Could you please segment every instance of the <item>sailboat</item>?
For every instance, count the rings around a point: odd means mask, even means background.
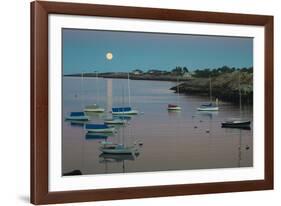
[[[134,115],[138,114],[138,111],[136,110],[134,110],[130,107],[114,107],[116,108],[112,108],[112,114],[115,115]]]
[[[92,112],[101,113],[105,111],[105,109],[100,107],[96,104],[92,104],[94,105],[89,105],[84,108],[84,111],[87,112]],[[99,89],[98,85],[99,87],[98,82],[98,72],[96,72],[96,81],[97,97],[97,102],[99,99]],[[82,74],[82,82],[83,80],[83,72]]]
[[[101,144],[100,151],[105,154],[120,154],[124,155],[129,154],[134,155],[139,154],[139,148],[137,142],[130,146],[126,146],[124,142],[124,127],[122,127],[122,140],[121,144],[118,144],[110,142],[105,142],[107,141],[101,142]],[[120,129],[118,134],[120,135]]]
[[[90,120],[89,116],[88,116],[83,112],[71,112],[70,115],[65,118],[65,119],[70,121],[74,121],[78,123],[80,123],[82,121],[88,121]]]
[[[85,139],[88,140],[99,140],[103,139],[105,140],[111,135],[107,135],[111,133],[99,133],[87,132],[85,136]]]
[[[131,107],[131,101],[130,86],[130,77],[128,72],[128,96],[129,106],[127,107],[116,107],[112,108],[112,115],[135,115],[139,113],[137,110],[133,110]]]
[[[196,109],[199,111],[217,111],[219,110],[219,106],[218,108],[217,103],[215,106],[212,102],[212,90],[211,77],[209,77],[209,83],[210,99],[210,103],[204,104],[203,104],[199,107]]]
[[[114,133],[116,131],[114,127],[109,126],[105,124],[86,124],[85,126],[85,130],[90,133],[90,132],[97,133]]]
[[[100,151],[104,154],[134,154],[138,154],[139,152],[136,146],[126,146],[123,144],[117,144],[110,142],[101,142],[101,144]]]
[[[179,107],[178,104],[168,104],[168,109],[167,107],[168,111],[180,111],[181,109],[180,105]],[[179,86],[178,77],[177,79],[177,92],[176,90],[177,94],[177,102],[179,102]]]
[[[242,107],[241,90],[240,74],[240,70],[239,72],[239,102],[239,106],[240,118],[232,118],[225,121],[221,123],[222,127],[233,128],[242,128],[246,129],[250,128],[251,121],[246,119],[242,119],[241,117]]]

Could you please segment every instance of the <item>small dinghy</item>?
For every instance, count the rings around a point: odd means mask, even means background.
[[[126,146],[122,144],[117,144],[110,142],[101,142],[101,144],[100,151],[104,154],[130,154],[134,155],[139,153],[137,148],[135,147],[137,146]]]
[[[134,115],[138,114],[138,111],[136,110],[134,110],[130,107],[115,107],[117,108],[112,108],[112,114],[115,115]]]
[[[71,112],[69,116],[66,117],[66,120],[73,121],[88,121],[90,120],[89,116],[88,116],[83,112]]]
[[[181,110],[181,107],[177,105],[173,104],[168,104],[168,108],[166,108],[170,111],[177,111]]]
[[[105,124],[86,124],[85,126],[85,130],[87,130],[87,132],[92,133],[90,132],[97,133],[113,133],[115,132],[115,128],[107,125]]]

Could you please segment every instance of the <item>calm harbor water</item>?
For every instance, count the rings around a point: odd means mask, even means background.
[[[106,109],[106,113],[98,114],[90,114],[92,123],[103,123],[103,119],[110,116],[111,107],[129,106],[128,89],[128,81],[124,79],[106,79],[84,78],[83,82],[80,77],[63,77],[63,108],[62,173],[79,170],[84,174],[97,174],[131,172],[139,172],[220,168],[249,167],[253,166],[253,130],[246,130],[221,128],[221,122],[226,119],[240,116],[239,105],[234,105],[230,103],[220,102],[220,110],[216,112],[199,112],[195,109],[203,103],[210,102],[208,97],[191,96],[180,94],[179,96],[168,89],[177,84],[175,82],[135,80],[130,81],[131,92],[130,105],[142,113],[132,117],[126,126],[117,128],[117,133],[112,135],[103,135],[87,136],[82,125],[64,121],[64,118],[72,111],[82,111],[84,106],[96,103]],[[140,154],[135,157],[128,155],[102,155],[99,150],[100,141],[106,141],[131,145],[136,141],[140,141],[144,144],[140,148]],[[242,106],[241,116],[253,120],[252,106]],[[168,112],[166,106],[170,103],[179,104],[182,108],[182,112]]]

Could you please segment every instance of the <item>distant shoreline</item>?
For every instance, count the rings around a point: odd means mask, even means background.
[[[130,74],[130,79],[133,80],[145,80],[164,81],[186,81],[191,79],[191,77],[183,77],[167,75],[161,75],[141,74],[137,75],[133,74]],[[121,79],[126,79],[128,78],[128,74],[126,73],[100,73],[99,72],[98,77],[104,78]],[[64,77],[82,77],[82,75],[80,74],[72,74],[68,75],[64,75]],[[95,74],[91,73],[87,74],[83,74],[83,77],[87,77],[94,78],[96,77]]]

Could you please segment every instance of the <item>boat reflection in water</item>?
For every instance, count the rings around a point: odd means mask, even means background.
[[[75,127],[84,127],[86,123],[87,124],[90,120],[91,119],[85,120],[81,120],[77,119],[79,120],[71,119],[66,119],[64,120],[70,124],[70,126]]]
[[[216,114],[217,116],[219,112],[217,111],[197,111],[196,114],[196,116],[209,117],[211,120]]]
[[[99,155],[100,159],[99,163],[110,162],[121,162],[127,160],[133,161],[134,160],[139,156],[139,153],[135,155],[129,154],[105,154],[103,153]]]
[[[249,158],[249,153],[252,153],[253,151],[251,144],[247,143],[243,137],[244,136],[243,133],[245,133],[249,132],[244,130],[251,130],[250,126],[248,129],[247,127],[243,128],[226,128],[228,127],[224,128],[226,133],[230,135],[228,136],[234,136],[236,140],[234,141],[238,141],[237,144],[237,167],[245,167],[245,163],[247,159],[248,156]],[[249,166],[253,166],[253,163],[252,165]]]
[[[88,122],[86,121],[77,121],[79,120],[75,121],[74,120],[72,121],[68,121],[71,126],[74,127],[84,127],[84,125]]]
[[[77,170],[73,170],[69,172],[63,173],[63,176],[71,176],[78,175],[82,175],[82,172],[80,170],[76,169]]]
[[[105,166],[105,173],[108,173],[108,164],[121,163],[122,163],[122,172],[125,173],[126,171],[126,162],[128,161],[132,161],[136,160],[139,155],[140,154],[134,154],[136,155],[130,154],[107,154],[102,153],[99,157],[99,163],[104,164]]]

